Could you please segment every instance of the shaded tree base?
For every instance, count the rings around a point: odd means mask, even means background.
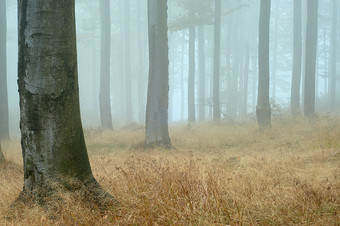
[[[77,203],[80,202],[85,203],[89,208],[93,209],[97,209],[103,212],[109,210],[113,210],[119,207],[120,203],[110,194],[103,189],[94,178],[84,182],[73,178],[55,182],[50,182],[42,188],[39,188],[32,191],[28,191],[24,188],[18,197],[11,206],[13,208],[19,208],[24,205],[28,206],[32,206],[36,205],[40,206],[47,211],[57,214],[53,217],[57,217],[59,209],[63,207],[63,203],[68,202],[72,200]]]
[[[271,128],[271,109],[270,105],[266,106],[257,106],[256,109],[256,114],[259,127],[260,130],[262,130],[266,129]]]

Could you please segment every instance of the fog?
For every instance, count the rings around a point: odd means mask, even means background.
[[[188,121],[188,85],[189,63],[189,27],[194,25],[195,31],[195,109],[196,121],[213,119],[212,103],[214,46],[214,1],[208,0],[190,1],[168,0],[169,88],[169,123],[184,122]],[[110,50],[110,100],[114,128],[120,128],[131,123],[144,124],[148,73],[147,0],[112,0],[110,7],[111,45]],[[222,0],[221,11],[220,80],[220,96],[221,118],[228,120],[239,120],[254,119],[257,97],[258,69],[258,40],[259,0]],[[98,0],[76,0],[76,17],[79,83],[81,114],[84,127],[100,127],[99,99],[101,42],[101,16]],[[293,0],[273,0],[271,6],[270,31],[270,98],[274,115],[289,112],[291,90],[293,55]],[[330,112],[330,85],[332,44],[331,40],[333,20],[332,7],[333,2],[329,0],[321,0],[319,4],[316,73],[316,112]],[[17,80],[18,45],[17,40],[17,0],[7,0],[7,75],[9,106],[10,135],[17,138],[20,134],[19,127],[19,106]],[[306,20],[306,1],[302,1],[302,43],[305,44]],[[199,34],[203,34],[202,50],[199,45]],[[336,98],[336,109],[339,109],[339,98]],[[338,71],[336,70],[336,80],[338,84]],[[131,87],[131,93],[126,92],[129,88],[128,83]],[[189,16],[190,12],[194,12],[195,17]],[[335,62],[339,62],[339,53]],[[303,81],[300,92],[303,93]],[[126,114],[131,108],[131,115]],[[337,46],[340,40],[336,39]],[[204,55],[200,56],[200,50]],[[340,64],[336,63],[336,69]]]

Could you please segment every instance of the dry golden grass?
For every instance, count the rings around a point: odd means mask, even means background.
[[[71,194],[64,194],[64,202],[55,204],[59,207],[57,217],[49,211],[44,210],[39,207],[26,207],[8,208],[21,191],[23,178],[21,167],[20,145],[17,140],[2,145],[9,162],[0,168],[0,225],[176,225],[340,225],[340,122],[336,119],[324,117],[312,123],[304,120],[283,120],[273,123],[272,129],[262,133],[258,132],[256,123],[215,125],[207,123],[194,125],[189,128],[185,125],[172,127],[170,133],[175,150],[164,150],[160,149],[146,150],[141,148],[145,131],[138,129],[133,131],[125,130],[111,132],[87,131],[87,144],[93,170],[95,176],[102,186],[119,200],[121,205],[118,210],[102,213],[97,209],[74,199]]]

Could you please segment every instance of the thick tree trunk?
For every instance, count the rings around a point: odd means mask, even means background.
[[[292,115],[296,115],[300,113],[300,96],[301,78],[301,74],[302,52],[302,39],[301,35],[302,35],[301,30],[302,22],[301,17],[302,5],[301,1],[294,1],[294,18],[293,25],[294,29],[293,40],[293,65],[292,76],[291,99],[291,113]]]
[[[205,47],[204,30],[204,25],[200,25],[198,28],[198,32],[199,38],[198,37],[199,55],[199,79],[200,77],[199,84],[199,115],[199,120],[202,121],[205,119],[205,53],[204,49]]]
[[[338,27],[337,26],[337,22],[338,0],[332,0],[332,20],[331,49],[330,71],[330,88],[329,86],[330,92],[330,110],[334,112],[336,105],[336,82],[337,84],[336,76],[337,72],[336,68],[337,52],[337,31]]]
[[[256,109],[257,120],[259,125],[260,130],[262,130],[271,127],[271,108],[269,100],[269,32],[270,14],[270,10],[271,0],[261,0],[260,5],[259,33],[259,73],[258,96],[258,100],[257,104]]]
[[[7,32],[6,9],[6,1],[0,1],[0,140],[7,139],[9,138],[9,119],[8,104],[7,81],[7,60],[6,36]]]
[[[318,26],[318,0],[307,0],[307,20],[306,43],[306,48],[305,77],[304,108],[304,112],[306,116],[312,116],[315,112],[315,77],[316,55],[317,40]]]
[[[168,131],[168,98],[169,84],[168,62],[169,64],[168,55],[167,22],[167,0],[148,0],[148,18],[149,50],[149,78],[146,117],[146,130],[145,143],[147,146],[154,145],[158,145],[169,148],[171,146]]]
[[[191,26],[189,29],[189,67],[188,86],[188,121],[192,123],[196,121],[195,110],[195,26]]]
[[[126,103],[126,113],[125,111],[127,121],[130,122],[133,120],[132,111],[132,93],[131,82],[132,84],[131,77],[131,48],[130,25],[130,0],[124,0],[124,25],[125,35],[124,39],[125,51],[125,83]]]
[[[110,93],[110,58],[111,36],[111,30],[110,7],[110,0],[99,0],[100,7],[101,21],[101,52],[100,75],[100,91],[99,98],[100,106],[101,126],[108,129],[113,129],[112,120],[111,108]]]
[[[221,22],[221,0],[215,0],[215,12],[214,33],[214,62],[213,93],[213,117],[215,121],[219,121],[220,119],[220,89],[219,85],[220,75],[220,44]]]
[[[114,204],[115,200],[99,186],[92,174],[87,152],[81,123],[79,101],[77,60],[74,0],[46,0],[42,1],[30,0],[18,0],[19,20],[19,38],[18,79],[20,102],[20,117],[21,139],[24,167],[24,185],[23,190],[18,200],[26,200],[27,196],[43,204],[47,197],[52,199],[54,191],[62,187],[66,190],[75,191],[75,187],[70,185],[76,182],[82,185],[77,187],[87,189],[99,205]]]

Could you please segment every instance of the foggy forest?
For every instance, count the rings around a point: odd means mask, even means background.
[[[340,225],[340,91],[340,21],[340,2],[335,0],[34,0],[0,0],[0,225]]]

